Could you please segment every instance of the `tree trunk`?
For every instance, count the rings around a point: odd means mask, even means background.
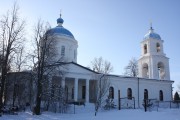
[[[4,105],[4,100],[3,102],[4,98],[5,88],[6,80],[7,72],[6,65],[7,64],[3,65],[2,74],[1,80],[1,84],[0,88],[1,86],[0,95],[0,114],[2,114],[1,108],[2,109]]]
[[[41,98],[42,94],[41,96],[42,92],[42,87],[41,83],[42,77],[40,76],[43,76],[39,74],[38,80],[37,91],[36,102],[35,113],[36,115],[40,115],[41,113],[40,112],[41,102]]]
[[[40,110],[41,102],[41,95],[38,93],[40,92],[38,92],[36,100],[38,100],[36,102],[35,113],[36,115],[40,115],[41,114]]]

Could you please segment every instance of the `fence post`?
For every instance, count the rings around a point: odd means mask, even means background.
[[[120,95],[120,90],[118,90],[118,109],[121,110],[121,106]]]
[[[147,110],[147,101],[148,100],[144,99],[144,105],[145,113]]]
[[[133,96],[134,102],[134,110],[135,108],[135,98]]]

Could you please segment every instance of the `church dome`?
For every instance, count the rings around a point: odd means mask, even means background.
[[[60,23],[64,24],[63,23],[64,21],[61,17],[57,19],[57,24]]]
[[[159,34],[155,33],[153,28],[151,26],[148,32],[144,37],[144,40],[149,39],[154,39],[161,40],[161,38]]]
[[[62,26],[62,25],[64,21],[61,17],[61,16],[60,14],[60,18],[57,19],[57,22],[58,26],[56,26],[56,27],[51,29],[51,33],[52,31],[55,35],[56,34],[69,37],[74,38],[73,34],[68,30]]]
[[[56,34],[69,37],[74,38],[73,34],[68,30],[62,26],[56,26],[56,27],[51,29],[51,33],[52,31],[55,35]]]

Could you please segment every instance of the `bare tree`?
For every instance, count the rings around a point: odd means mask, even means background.
[[[32,59],[33,63],[34,71],[37,77],[36,80],[37,93],[36,96],[36,105],[34,109],[33,107],[35,115],[40,115],[40,110],[42,94],[42,87],[43,77],[45,74],[45,67],[47,64],[46,57],[48,56],[47,54],[49,42],[48,41],[48,35],[49,35],[47,31],[49,30],[49,27],[45,26],[41,20],[39,20],[36,27],[35,26],[34,35],[34,41],[33,41],[35,46],[34,53],[31,54]]]
[[[180,102],[180,96],[177,91],[176,93],[175,91],[174,98],[175,103],[176,102]]]
[[[16,55],[14,56],[13,65],[12,71],[17,72],[19,72],[26,68],[27,64],[26,66],[27,60],[27,56],[25,55],[24,46],[19,47],[19,49],[20,50],[16,51]]]
[[[7,80],[6,85],[7,83],[6,90],[7,88],[6,92],[5,97],[6,95],[6,100],[8,104],[8,105],[12,104],[12,106],[19,106],[20,108],[25,107],[26,102],[29,102],[29,100],[27,99],[29,95],[28,93],[29,89],[27,88],[30,82],[30,76],[28,72],[9,72],[7,76]]]
[[[8,71],[10,66],[10,62],[13,60],[13,56],[15,55],[17,50],[19,49],[23,42],[24,38],[24,33],[25,21],[20,20],[19,15],[18,17],[18,12],[19,8],[17,7],[16,3],[15,3],[9,16],[9,12],[8,11],[6,15],[4,15],[0,21],[0,52],[2,56],[2,63],[1,78],[1,82],[0,99],[0,109],[2,109],[4,102],[5,96],[5,88],[7,76]]]
[[[67,96],[66,98],[67,93],[66,88],[65,88],[58,82],[62,82],[58,79],[54,79],[51,86],[51,90],[50,88],[51,92],[50,97],[49,96],[50,100],[47,102],[50,104],[48,104],[51,108],[50,110],[55,112],[59,111],[61,113],[65,113],[67,109],[66,110],[67,105],[66,107],[67,103],[66,105],[67,99],[66,100]]]
[[[127,66],[123,69],[125,69],[125,71],[124,75],[135,77],[139,76],[138,75],[138,63],[136,59],[134,58],[132,58],[129,62]]]
[[[3,62],[3,56],[4,55],[0,54],[0,74],[1,74]]]
[[[96,89],[97,88],[96,94],[97,92],[95,103],[95,117],[97,113],[99,108],[101,107],[102,103],[103,103],[106,96],[105,96],[107,93],[109,89],[110,85],[108,74],[113,71],[113,67],[112,67],[111,63],[106,60],[102,60],[104,59],[101,57],[97,58],[95,58],[91,63],[92,69],[98,73],[100,74],[96,74],[94,75],[94,79],[98,80],[97,81]]]
[[[26,57],[24,53],[25,53],[24,50],[24,46],[22,46],[18,48],[20,49],[18,51],[17,49],[12,65],[13,63],[12,71],[15,72],[13,82],[13,106],[15,105],[16,98],[18,98],[18,102],[19,104],[23,102],[22,101],[25,99],[21,99],[25,97],[25,83],[27,82],[24,82],[25,77],[23,75],[19,74],[25,65],[26,63]]]
[[[106,60],[105,60],[101,57],[97,58],[94,58],[93,62],[92,60],[91,63],[91,69],[92,69],[97,72],[105,74],[108,74],[113,71],[113,68],[110,62]]]
[[[52,78],[53,74],[58,71],[59,73],[63,73],[59,70],[57,69],[64,65],[63,64],[61,61],[63,61],[63,57],[56,59],[58,54],[57,52],[56,45],[56,36],[50,28],[49,24],[44,25],[44,23],[40,20],[39,20],[35,29],[34,34],[34,45],[35,47],[34,52],[31,56],[33,63],[33,72],[35,73],[35,77],[36,81],[35,80],[37,90],[36,99],[36,103],[34,111],[36,115],[40,115],[40,108],[43,95],[49,95],[51,90],[46,88],[48,90],[44,90],[47,92],[44,92],[43,87],[45,84],[50,85],[49,80],[46,79],[48,78]]]

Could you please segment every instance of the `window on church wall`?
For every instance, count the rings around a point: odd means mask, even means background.
[[[76,50],[74,50],[74,59],[76,59]]]
[[[65,46],[61,46],[61,55],[62,57],[65,56]]]
[[[86,93],[86,86],[82,86],[82,99],[85,99]]]
[[[90,90],[89,95],[89,99],[91,102],[95,102],[97,97],[97,92],[96,94],[97,86],[98,82],[95,80],[90,80],[89,83],[89,92]],[[108,92],[108,91],[107,90],[107,92]]]
[[[149,78],[149,71],[148,64],[146,63],[144,63],[142,67],[142,77],[145,78]]]
[[[51,92],[51,97],[54,97],[55,95],[55,85],[52,85],[51,89],[52,87]]]
[[[73,86],[72,91],[71,98],[74,99],[74,88]]]
[[[145,44],[144,47],[144,54],[148,53],[147,52],[147,44]]]
[[[147,100],[148,98],[148,90],[146,89],[144,89],[144,99]]]
[[[132,99],[132,90],[133,89],[129,88],[127,90],[127,97],[128,99]]]
[[[157,65],[158,75],[159,80],[160,79],[164,79],[165,77],[165,73],[164,64],[161,62],[160,61]]]
[[[162,101],[163,101],[163,91],[161,89],[159,92],[159,100]]]
[[[110,99],[114,99],[114,89],[115,88],[111,87],[109,89],[109,97]]]
[[[160,52],[160,44],[158,42],[156,45],[157,52]]]
[[[65,86],[65,96],[67,102],[68,100],[68,88],[69,87]]]

